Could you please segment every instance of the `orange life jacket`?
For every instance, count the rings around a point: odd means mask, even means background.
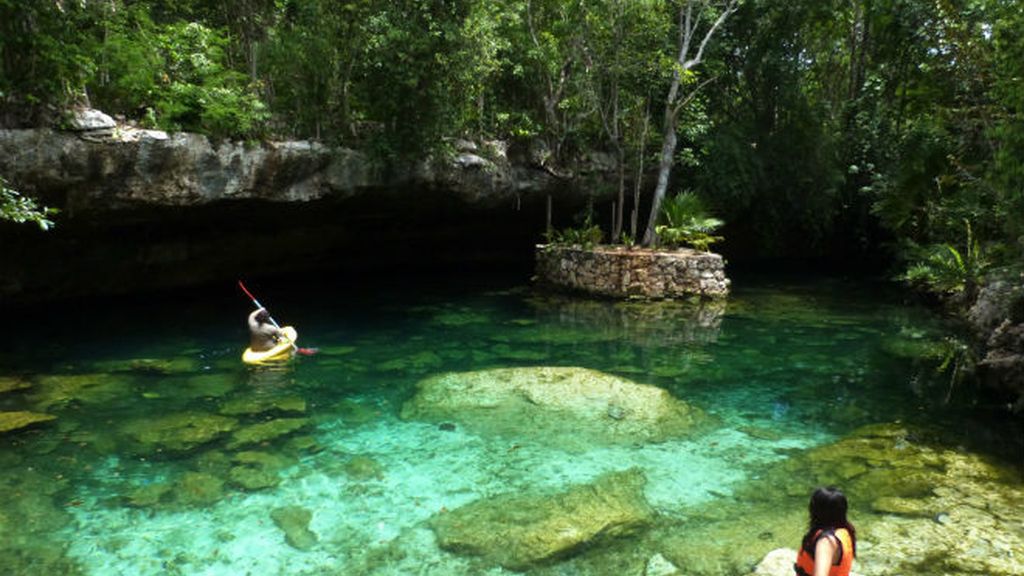
[[[819,530],[810,541],[811,550],[802,546],[797,557],[797,561],[794,566],[795,573],[799,576],[813,576],[815,564],[814,555],[814,548],[821,537],[826,537],[830,534],[836,537],[840,543],[837,549],[839,564],[833,564],[828,572],[829,576],[849,576],[854,556],[852,539],[847,529],[841,528],[834,531],[825,531]]]

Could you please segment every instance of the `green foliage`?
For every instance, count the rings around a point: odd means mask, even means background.
[[[580,227],[570,227],[560,231],[556,230],[549,231],[546,235],[546,242],[553,245],[560,245],[577,246],[587,249],[591,248],[595,245],[600,244],[603,238],[603,233],[599,226],[592,224],[586,224]]]
[[[610,154],[618,163],[616,206],[633,208],[632,183],[646,190],[663,134],[664,103],[674,71],[682,71],[682,91],[701,89],[677,111],[673,180],[687,182],[731,224],[730,236],[766,256],[889,256],[917,264],[907,275],[942,291],[961,282],[928,279],[930,270],[972,277],[970,250],[962,241],[964,218],[985,242],[985,257],[1000,267],[1024,259],[1024,13],[1015,1],[969,0],[954,4],[924,0],[745,0],[708,45],[701,66],[690,70],[676,62],[679,1],[564,0],[242,0],[107,0],[100,2],[0,0],[0,126],[45,125],[71,106],[87,104],[156,128],[197,131],[224,138],[311,137],[358,147],[386,160],[399,155],[424,157],[449,136],[543,139],[550,154],[541,163],[569,171],[568,161],[592,150]],[[662,241],[706,248],[716,236],[665,220],[660,225]],[[568,233],[574,242],[594,237],[587,226]],[[706,17],[722,2],[693,0]],[[622,234],[623,222],[616,214],[611,233]]]
[[[14,190],[7,188],[3,178],[0,178],[0,220],[12,221],[18,223],[33,222],[43,231],[50,229],[54,224],[48,217],[59,212],[54,208],[40,207],[37,202],[20,194]]]
[[[656,227],[657,236],[662,244],[673,247],[680,246],[690,246],[702,251],[707,251],[710,245],[724,238],[712,235],[715,230],[722,226],[725,222],[711,216],[700,197],[692,192],[686,191],[678,194],[663,203],[661,213],[661,224]]]
[[[604,235],[599,226],[593,223],[593,207],[589,203],[587,208],[575,217],[579,225],[574,227],[568,227],[562,230],[549,229],[545,234],[545,239],[548,244],[556,245],[577,246],[587,250],[602,242]]]
[[[78,102],[81,97],[81,85],[93,74],[95,67],[89,43],[95,5],[91,2],[42,2],[34,0],[0,0],[0,105],[0,122],[10,125],[19,125],[52,120],[46,115],[51,107],[62,108]]]
[[[962,251],[949,244],[935,244],[915,249],[918,257],[900,278],[909,283],[923,287],[931,291],[946,294],[961,294],[973,295],[990,263],[979,242],[973,235],[970,222],[965,220],[966,237]]]
[[[158,126],[164,129],[198,131],[221,137],[244,137],[258,134],[262,123],[267,119],[264,105],[255,92],[250,89],[246,75],[226,67],[225,50],[228,39],[216,30],[193,22],[174,24],[164,27],[156,37],[157,47],[162,58],[163,66],[151,103]]]

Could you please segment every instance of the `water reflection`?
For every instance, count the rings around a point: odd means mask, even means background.
[[[528,302],[536,311],[542,321],[556,325],[583,329],[589,332],[597,332],[613,340],[622,341],[641,346],[665,346],[683,343],[706,343],[715,342],[719,336],[722,320],[729,306],[725,299],[716,300],[632,302],[578,298],[555,294],[545,294],[529,298]]]

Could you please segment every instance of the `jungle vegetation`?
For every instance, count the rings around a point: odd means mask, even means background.
[[[714,215],[729,223],[724,232],[764,256],[874,257],[901,263],[907,278],[943,290],[974,286],[974,278],[947,278],[949,271],[968,276],[1020,262],[1024,245],[1024,10],[1013,0],[312,0],[0,0],[0,126],[19,127],[60,123],[62,111],[84,103],[150,127],[204,132],[215,138],[314,138],[392,158],[432,151],[447,137],[543,141],[547,162],[556,167],[592,150],[610,153],[618,160],[618,198],[608,239],[638,239],[654,227],[658,209],[638,215],[634,209],[657,175],[662,197],[692,190]]]

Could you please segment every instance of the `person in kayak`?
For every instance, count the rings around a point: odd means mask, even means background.
[[[794,568],[795,573],[799,576],[848,576],[856,553],[856,530],[847,518],[848,501],[841,491],[833,487],[820,487],[813,492],[809,506],[810,519],[809,528],[803,539]]]
[[[248,318],[248,324],[251,336],[250,345],[250,349],[254,352],[261,352],[269,350],[276,346],[279,341],[286,338],[281,330],[271,322],[269,314],[265,308],[259,308],[251,313]]]

